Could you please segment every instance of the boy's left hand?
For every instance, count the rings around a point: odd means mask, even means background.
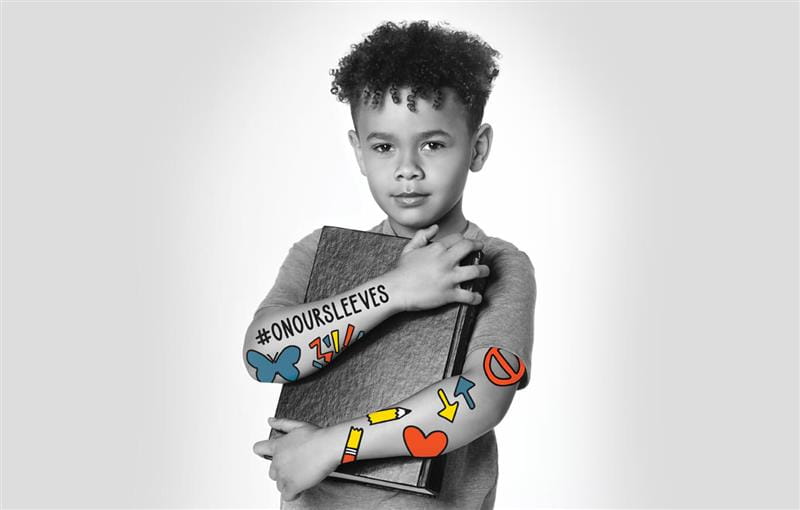
[[[295,500],[302,491],[316,485],[339,466],[341,445],[334,445],[325,434],[327,430],[305,422],[287,419],[269,418],[270,426],[287,434],[280,437],[255,443],[253,449],[257,455],[272,455],[269,477],[276,481],[277,487],[285,501]]]

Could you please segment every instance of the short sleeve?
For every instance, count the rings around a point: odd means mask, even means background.
[[[517,389],[523,389],[529,383],[533,340],[533,324],[536,290],[534,268],[526,253],[515,248],[498,251],[486,261],[490,268],[490,273],[475,323],[468,351],[495,346],[518,356],[525,365],[525,373]]]
[[[279,271],[273,286],[258,307],[254,315],[264,308],[293,306],[304,302],[308,282],[322,229],[318,229],[292,245]]]

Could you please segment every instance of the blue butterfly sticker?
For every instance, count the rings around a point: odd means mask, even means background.
[[[296,365],[300,358],[301,352],[300,348],[292,345],[285,348],[278,354],[276,359],[271,358],[255,350],[248,350],[246,356],[247,361],[252,367],[256,369],[256,379],[260,382],[274,382],[276,375],[279,375],[289,382],[299,379],[299,371],[295,365]]]

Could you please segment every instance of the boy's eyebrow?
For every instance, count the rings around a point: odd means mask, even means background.
[[[441,129],[432,130],[426,131],[420,134],[418,138],[428,138],[436,136],[442,136],[448,138],[452,138],[452,136],[447,132]]]
[[[420,133],[417,138],[420,139],[427,138],[435,136],[442,136],[448,138],[453,138],[450,134],[443,130],[439,129],[435,129]],[[380,132],[371,132],[366,138],[367,141],[373,138],[394,139],[394,136],[388,133]]]
[[[366,140],[369,140],[373,138],[392,139],[393,139],[393,136],[387,133],[379,132],[371,132],[366,138]]]

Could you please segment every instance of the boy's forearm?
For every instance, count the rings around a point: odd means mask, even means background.
[[[345,463],[359,460],[400,456],[435,457],[449,452],[467,444],[489,431],[502,419],[510,404],[517,385],[498,386],[492,383],[480,370],[474,369],[433,384],[388,409],[333,426],[325,429],[325,441],[332,443],[331,448],[341,456],[340,462]]]
[[[403,310],[403,299],[390,272],[340,294],[319,301],[282,308],[267,309],[258,314],[247,329],[243,352],[246,367],[252,377],[261,382],[290,382],[307,376],[331,362],[345,349],[390,316]]]

